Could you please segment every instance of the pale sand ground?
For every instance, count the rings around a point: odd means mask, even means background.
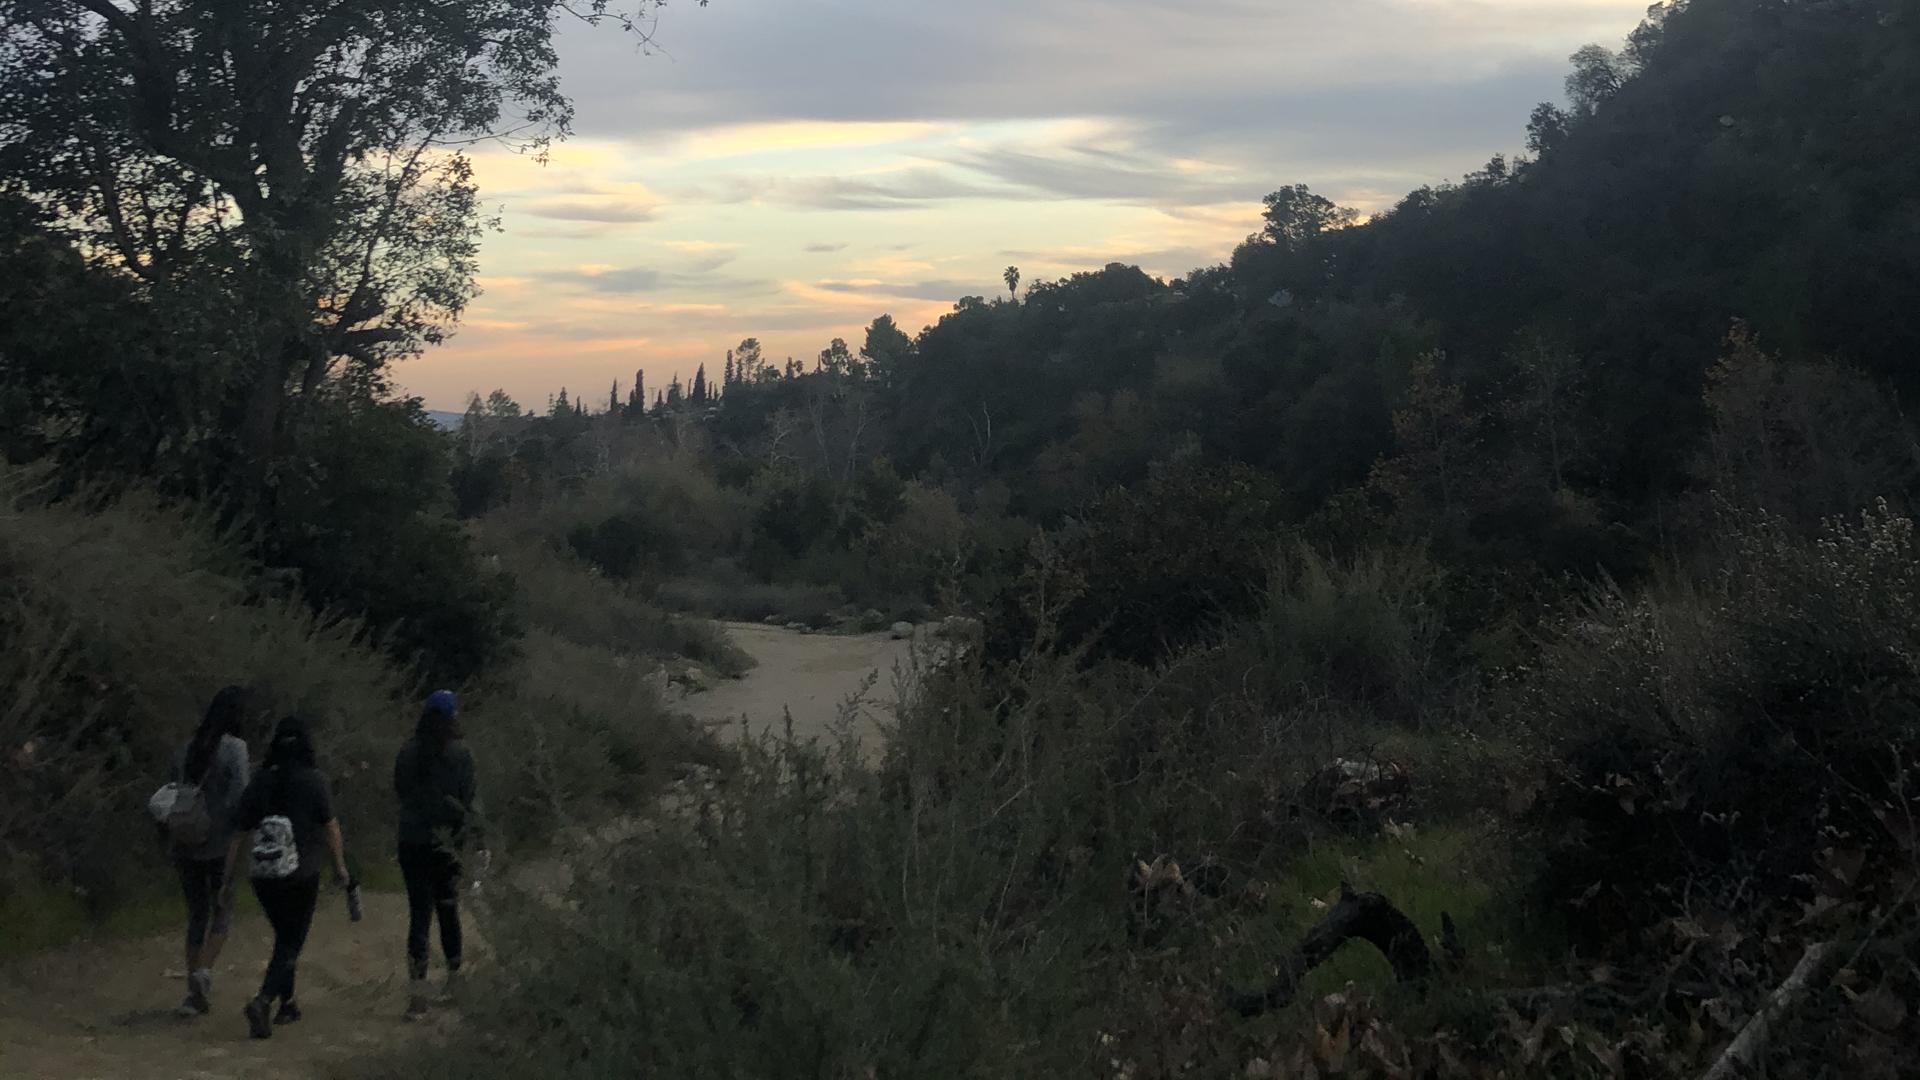
[[[744,679],[724,681],[711,689],[690,695],[676,706],[714,725],[731,724],[734,733],[745,716],[750,732],[781,731],[786,711],[791,713],[796,738],[829,737],[844,709],[869,677],[874,681],[849,715],[852,729],[870,754],[878,749],[880,725],[891,720],[890,706],[899,699],[902,680],[910,679],[911,642],[880,633],[849,636],[799,633],[774,626],[729,622],[726,627],[734,641],[758,662]]]
[[[183,992],[179,929],[139,939],[81,942],[0,968],[0,1080],[225,1080],[323,1077],[331,1064],[446,1029],[458,1019],[443,1006],[424,1024],[403,1023],[405,897],[392,894],[367,894],[365,920],[350,924],[341,894],[326,890],[299,971],[298,993],[305,1017],[264,1042],[249,1039],[239,1008],[257,987],[271,944],[271,933],[259,914],[238,918],[216,975],[213,1013],[187,1022],[170,1014]],[[790,710],[796,737],[826,736],[869,675],[875,680],[851,715],[854,729],[870,752],[909,659],[910,645],[882,633],[857,636],[806,634],[756,624],[729,624],[734,639],[760,662],[748,675],[687,698],[680,706],[707,722],[736,724],[744,715],[752,731],[778,730]],[[469,964],[485,964],[484,945],[468,917]],[[544,868],[529,864],[512,876],[537,883]]]

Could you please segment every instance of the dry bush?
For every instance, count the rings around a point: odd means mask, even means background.
[[[1164,1067],[1139,1065],[1138,1076],[1239,1072],[1245,1043],[1217,1003],[1223,963],[1244,952],[1271,949],[1293,922],[1267,907],[1314,828],[1289,812],[1295,789],[1316,764],[1323,726],[1249,698],[1222,700],[1217,651],[1199,652],[1152,671],[1057,649],[1052,619],[1074,597],[1057,561],[1042,553],[1024,588],[1040,640],[1017,663],[987,668],[976,649],[926,671],[875,768],[847,747],[750,740],[721,782],[635,839],[592,857],[562,906],[517,905],[491,934],[504,943],[498,991],[482,996],[472,1041],[374,1066],[380,1076],[470,1076],[510,1069],[530,1075],[852,1076],[1106,1075],[1100,1049],[1144,1001],[1180,1001],[1193,1038],[1155,1035]],[[1186,868],[1166,895],[1141,896],[1138,864]],[[1457,904],[1470,889],[1436,878],[1421,900]],[[1423,872],[1409,859],[1394,872],[1407,882]]]
[[[69,884],[103,909],[161,871],[143,801],[161,779],[168,755],[191,732],[216,689],[233,682],[261,690],[261,712],[248,736],[257,745],[274,713],[298,710],[310,716],[340,797],[343,825],[355,839],[381,833],[392,814],[383,765],[409,729],[406,677],[357,641],[353,624],[321,625],[303,604],[261,597],[239,561],[205,526],[135,494],[90,511],[74,499],[51,506],[34,496],[31,476],[15,471],[0,476],[0,774],[0,890],[38,880]]]
[[[713,760],[716,752],[704,733],[667,709],[661,701],[657,663],[647,657],[579,643],[536,629],[526,635],[520,660],[497,676],[481,680],[469,697],[465,726],[478,763],[490,826],[513,843],[543,847],[565,826],[598,821],[637,806],[665,781],[674,763]]]
[[[139,494],[111,500],[49,502],[35,493],[31,474],[0,474],[0,907],[49,886],[81,895],[96,915],[168,876],[143,805],[177,744],[189,735],[216,689],[233,682],[259,691],[249,740],[257,749],[274,717],[296,710],[310,717],[353,855],[365,862],[386,859],[395,818],[389,773],[393,755],[412,729],[422,688],[365,644],[355,624],[317,621],[303,602],[275,598],[208,526]],[[584,591],[577,599],[574,625],[609,626],[609,645],[587,644],[536,626],[512,661],[484,673],[462,698],[468,737],[483,772],[481,793],[496,831],[511,841],[543,845],[563,823],[600,818],[643,801],[676,761],[712,759],[708,738],[664,709],[648,655],[659,636],[631,629],[632,607],[625,598]],[[688,619],[681,639],[724,645],[711,629]]]
[[[1894,400],[1866,374],[1838,363],[1785,360],[1767,354],[1754,334],[1737,320],[1727,339],[1725,355],[1709,370],[1705,401],[1713,422],[1691,468],[1701,487],[1737,504],[1766,510],[1803,535],[1816,534],[1823,519],[1850,514],[1880,498],[1891,499],[1896,509],[1907,509],[1920,483],[1920,440]],[[1701,518],[1710,519],[1713,508],[1702,499]]]
[[[724,674],[739,675],[752,663],[709,619],[666,611],[638,595],[636,587],[607,576],[570,554],[536,540],[507,538],[488,531],[482,543],[513,577],[517,587],[516,610],[522,625],[576,645],[599,647],[624,656],[680,656],[703,663]]]

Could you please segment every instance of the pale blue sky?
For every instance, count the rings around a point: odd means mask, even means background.
[[[1523,144],[1525,116],[1536,101],[1557,100],[1567,54],[1591,40],[1616,45],[1645,12],[1641,0],[1189,0],[1179,5],[1130,0],[815,0],[715,0],[705,9],[684,0],[664,12],[651,56],[614,31],[570,28],[562,36],[562,76],[579,109],[574,135],[543,164],[496,149],[478,156],[484,199],[504,226],[484,243],[481,295],[451,342],[402,367],[400,383],[436,408],[462,408],[467,392],[500,388],[535,406],[560,386],[602,402],[616,377],[624,391],[640,367],[653,387],[704,362],[717,375],[728,346],[757,335],[771,357],[811,357],[835,335],[850,339],[881,312],[915,331],[965,295],[1001,292],[1000,271],[1011,263],[1031,282],[1123,260],[1169,278],[1223,259],[1258,223],[1259,197],[1283,184],[1304,182],[1345,204],[1375,210],[1421,184],[1451,179]]]

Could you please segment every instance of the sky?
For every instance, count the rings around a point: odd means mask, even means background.
[[[484,204],[500,223],[483,241],[479,295],[448,342],[398,368],[399,387],[437,409],[463,409],[469,393],[499,389],[540,410],[560,388],[603,408],[616,379],[623,398],[642,369],[649,393],[703,365],[717,377],[729,347],[756,336],[770,359],[812,358],[836,335],[858,348],[866,325],[884,312],[912,334],[968,295],[1004,294],[1003,269],[1017,265],[1026,284],[1123,261],[1168,279],[1223,260],[1258,225],[1261,196],[1293,182],[1366,212],[1520,150],[1532,105],[1560,98],[1568,53],[1591,41],[1616,46],[1644,13],[1646,0],[811,0],[679,0],[662,11],[650,50],[616,29],[569,24],[560,31],[561,78],[578,111],[571,136],[541,162],[500,145],[479,148],[474,162]]]

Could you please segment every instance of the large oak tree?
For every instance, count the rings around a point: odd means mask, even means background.
[[[466,146],[502,138],[535,152],[567,131],[572,110],[556,79],[555,27],[562,18],[615,22],[644,36],[646,27],[599,0],[576,6],[544,0],[0,0],[0,188],[31,201],[96,264],[133,278],[159,313],[197,324],[198,363],[217,370],[211,423],[226,440],[244,490],[272,486],[275,459],[309,400],[342,387],[377,387],[389,362],[439,340],[472,296],[481,217]]]

